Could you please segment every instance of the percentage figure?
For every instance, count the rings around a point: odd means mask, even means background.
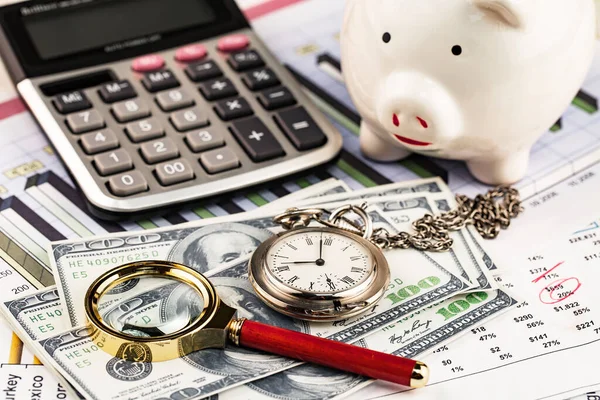
[[[458,367],[454,367],[450,370],[454,373],[464,372],[464,368],[461,366],[456,366]]]
[[[543,321],[539,320],[526,324],[529,329],[543,326],[545,325]]]
[[[490,340],[492,339],[496,339],[497,337],[495,333],[489,333],[491,334],[486,334],[481,336],[479,340],[482,341]]]
[[[500,360],[503,361],[513,358],[512,354],[510,353],[507,353],[499,355]]]
[[[549,348],[556,347],[561,345],[560,341],[556,340],[552,340],[552,341],[542,343],[544,348]]]
[[[434,353],[438,353],[450,350],[447,348],[449,347],[445,345],[441,347],[435,350],[434,349]]]
[[[577,310],[574,310],[573,313],[576,316],[583,315],[583,314],[591,312],[590,308],[589,307],[585,307]]]

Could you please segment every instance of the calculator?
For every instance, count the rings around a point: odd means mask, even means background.
[[[254,32],[233,0],[34,0],[0,8],[0,53],[19,92],[83,194],[93,214],[103,218],[119,218],[162,210],[281,178],[321,165],[335,158],[342,146],[342,136],[304,93],[289,71],[275,58]]]

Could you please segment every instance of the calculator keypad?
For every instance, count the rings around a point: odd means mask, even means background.
[[[122,197],[134,195],[148,190],[148,183],[141,172],[137,171],[132,171],[121,175],[114,176],[109,179],[109,187],[112,193]]]
[[[176,112],[171,114],[170,119],[172,123],[177,130],[181,132],[189,131],[189,130],[206,126],[209,124],[208,117],[205,111],[204,111],[197,107],[192,108]]]
[[[156,92],[176,87],[177,87],[181,84],[170,70],[163,70],[161,71],[146,73],[142,81],[143,84],[146,89],[151,92]]]
[[[124,123],[135,120],[147,117],[151,114],[148,105],[142,101],[137,99],[134,99],[114,104],[112,108],[113,113],[118,122]]]
[[[229,65],[236,71],[239,72],[244,71],[255,68],[263,67],[265,63],[257,52],[253,50],[249,50],[232,54],[228,60]]]
[[[74,92],[65,93],[58,96],[54,98],[54,104],[57,109],[60,113],[65,114],[71,113],[87,109],[92,107],[92,106],[86,95],[80,91],[72,91]]]
[[[163,111],[168,112],[194,105],[194,101],[190,95],[186,90],[180,89],[173,89],[163,92],[159,93],[156,97],[157,102]]]
[[[208,150],[223,146],[225,145],[225,140],[223,136],[219,131],[206,129],[208,130],[200,130],[189,132],[186,136],[185,140],[188,146],[192,152],[197,153]]]
[[[279,80],[273,71],[269,68],[263,68],[248,73],[243,77],[243,81],[246,86],[251,90],[256,91],[261,90],[275,86],[280,84]]]
[[[240,161],[236,154],[229,148],[226,147],[206,152],[201,155],[200,162],[209,174],[216,174],[238,168],[240,165]]]
[[[136,92],[129,81],[123,80],[124,81],[108,83],[101,86],[99,90],[99,94],[105,103],[112,103],[132,98],[137,96]]]
[[[187,67],[185,71],[187,75],[192,81],[196,82],[200,82],[216,78],[223,76],[223,72],[219,67],[214,61],[208,60],[210,61],[206,61],[192,64]]]
[[[127,124],[125,129],[129,138],[132,142],[137,143],[145,141],[164,136],[165,132],[164,129],[156,118],[150,118]]]
[[[129,170],[133,168],[133,162],[127,151],[120,149],[108,153],[104,153],[99,155],[94,158],[94,163],[100,175],[105,176],[111,175]]]
[[[183,159],[177,159],[177,160],[166,162],[157,166],[156,173],[158,180],[163,186],[169,186],[194,179],[195,175],[191,166],[187,160]]]
[[[123,74],[116,70],[114,76],[120,79],[93,87],[54,96],[51,101],[69,129],[82,157],[101,178],[97,180],[114,196],[127,197],[146,192],[166,192],[175,185],[186,187],[218,180],[221,175],[228,178],[256,167],[278,165],[275,160],[320,146],[326,142],[326,137],[306,111],[299,106],[292,91],[283,85],[275,72],[257,50],[250,47],[247,35],[233,35],[220,40],[217,48],[199,44],[185,46],[173,51],[169,56],[151,55],[137,58],[125,67],[138,73]]]
[[[296,100],[292,93],[287,88],[283,87],[277,87],[279,88],[270,89],[260,93],[258,99],[262,106],[267,110],[274,110],[289,106],[296,105]]]
[[[223,121],[231,121],[231,120],[253,115],[254,112],[248,102],[244,98],[239,97],[217,102],[215,106],[215,110],[219,116]]]
[[[213,101],[235,96],[238,95],[238,91],[233,84],[230,79],[226,78],[221,78],[206,82],[200,85],[200,90],[206,100]]]
[[[99,153],[109,150],[115,149],[119,147],[119,142],[114,132],[110,129],[105,129],[100,131],[89,133],[82,135],[81,140],[81,145],[87,154],[93,155]]]
[[[154,164],[176,158],[179,156],[179,151],[174,141],[168,138],[163,138],[155,141],[144,143],[140,148],[141,153],[147,164]]]
[[[283,149],[273,134],[259,118],[254,117],[242,120],[233,123],[231,131],[253,161],[257,162],[261,162],[281,156],[285,154]]]
[[[105,127],[105,122],[103,118],[100,113],[96,110],[87,110],[67,115],[67,123],[72,132],[77,134],[87,132]]]

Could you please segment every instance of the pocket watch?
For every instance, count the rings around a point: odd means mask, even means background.
[[[366,211],[368,204],[343,206],[332,212],[318,208],[299,209],[292,208],[273,219],[286,230],[266,240],[254,252],[249,263],[249,278],[257,294],[268,306],[288,316],[309,321],[335,321],[358,315],[374,305],[383,297],[390,280],[390,269],[382,250],[390,248],[413,248],[423,251],[445,251],[451,249],[453,242],[449,233],[472,224],[484,239],[492,239],[509,226],[511,220],[523,211],[517,190],[509,187],[498,187],[472,200],[460,194],[456,197],[458,208],[437,216],[427,215],[413,223],[414,233],[400,232],[394,235],[382,228],[374,229],[371,218]]]
[[[348,205],[333,212],[328,220],[324,219],[325,209],[291,209],[274,219],[287,230],[266,240],[256,249],[249,263],[249,277],[257,293],[267,305],[288,316],[311,321],[331,321],[347,318],[361,313],[380,299],[389,285],[390,273],[387,261],[380,248],[370,240],[373,232],[371,220],[364,208]],[[343,216],[351,211],[363,219],[363,228]],[[309,226],[311,221],[319,221],[324,226]]]

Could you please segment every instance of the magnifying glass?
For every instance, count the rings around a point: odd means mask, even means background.
[[[95,280],[88,289],[85,300],[86,317],[92,330],[92,340],[106,352],[116,357],[135,362],[159,362],[182,357],[194,352],[212,348],[224,349],[229,341],[238,346],[262,351],[352,373],[416,388],[426,386],[429,376],[428,366],[420,362],[268,325],[236,317],[236,310],[230,307],[220,299],[215,288],[207,278],[189,267],[177,263],[162,261],[147,261],[123,265],[105,273]]]

